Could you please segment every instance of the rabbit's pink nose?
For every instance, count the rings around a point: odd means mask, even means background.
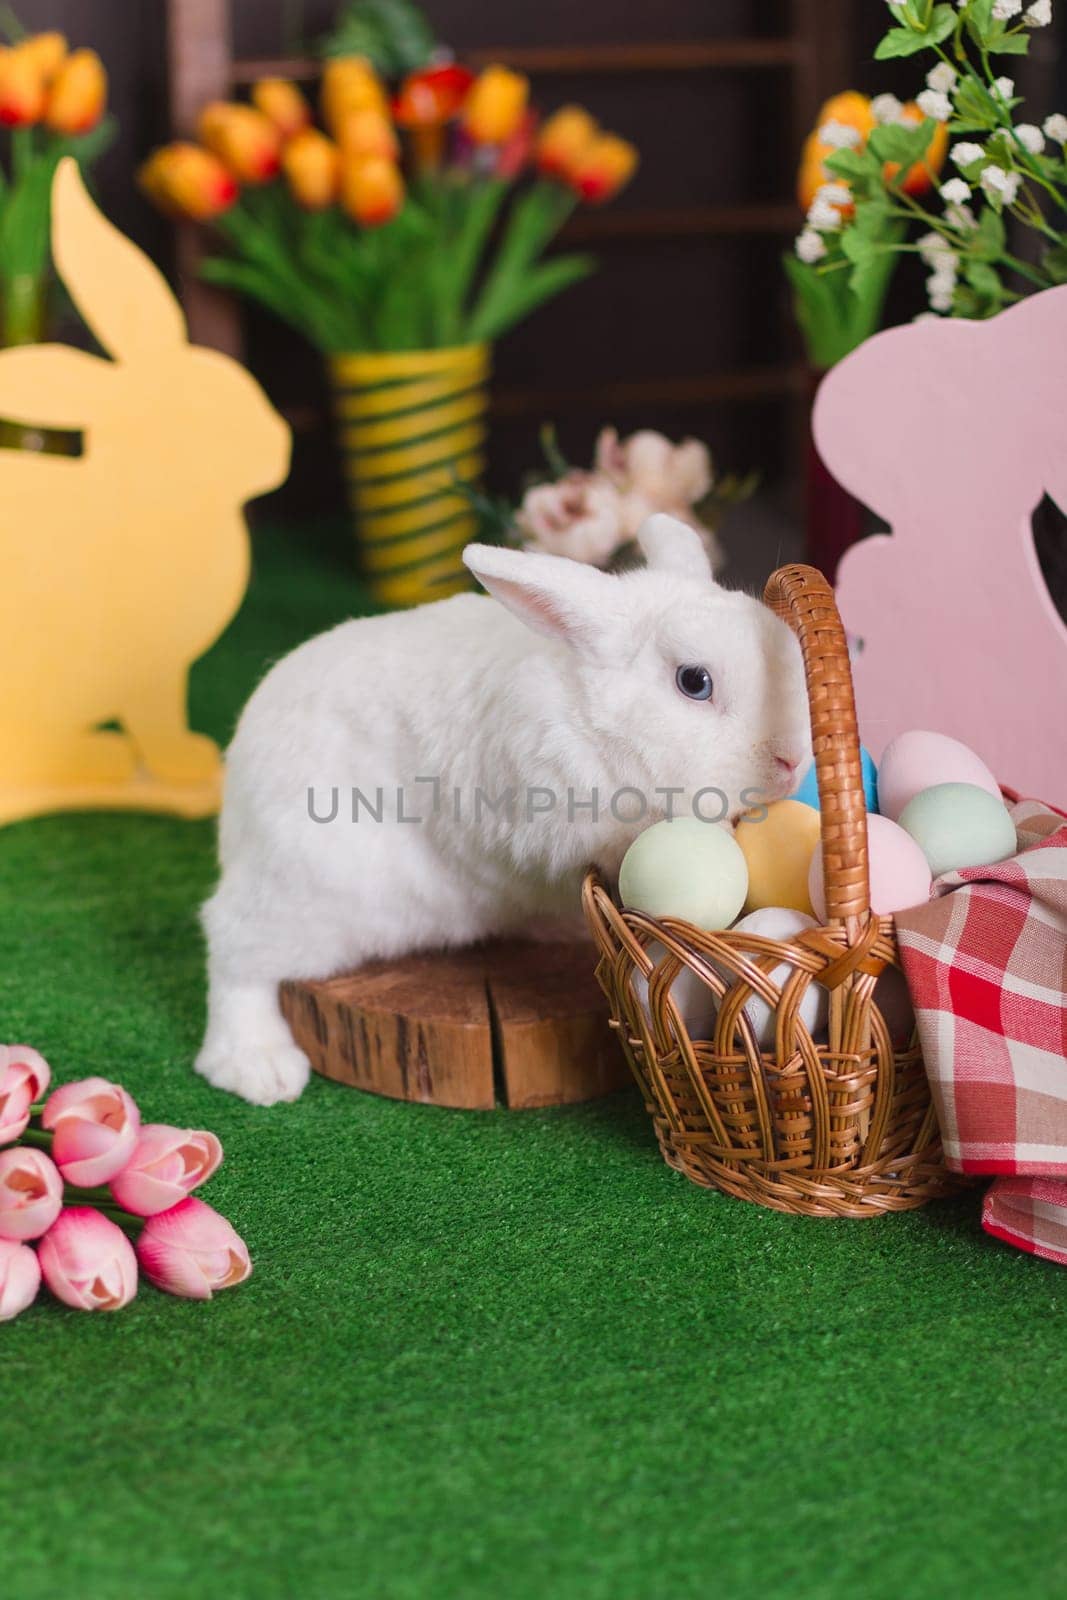
[[[800,762],[799,758],[791,758],[780,756],[775,756],[775,761],[778,768],[786,775],[790,777],[794,775],[800,766]]]

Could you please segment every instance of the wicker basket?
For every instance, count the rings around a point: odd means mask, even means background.
[[[895,1043],[872,993],[881,973],[900,964],[892,919],[874,917],[869,909],[865,810],[855,709],[846,639],[829,584],[814,568],[796,565],[782,568],[769,579],[764,599],[799,635],[807,678],[821,815],[828,925],[783,942],[736,932],[706,933],[683,921],[618,909],[596,872],[588,874],[583,893],[586,914],[601,954],[597,973],[668,1163],[696,1182],[783,1211],[814,1216],[858,1217],[916,1207],[962,1183],[943,1166],[939,1133],[917,1042]],[[691,1040],[669,990],[684,965],[719,998],[713,1039]],[[815,981],[829,990],[829,1023],[821,1043],[812,1037],[797,1012],[805,991]],[[775,1009],[775,1049],[761,1054],[743,1007],[756,994]],[[770,980],[771,971],[785,962],[789,973],[784,982]],[[647,979],[647,1003],[634,985],[638,974]],[[656,961],[647,952],[654,941],[664,948]]]

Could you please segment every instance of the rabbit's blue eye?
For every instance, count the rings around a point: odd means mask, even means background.
[[[712,699],[713,689],[713,681],[710,673],[705,667],[698,665],[682,665],[676,671],[676,684],[684,695],[695,700],[706,701]]]

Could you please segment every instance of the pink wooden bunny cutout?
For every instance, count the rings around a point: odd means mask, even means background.
[[[57,169],[52,192],[53,247],[57,269],[105,357],[49,344],[0,351],[0,417],[81,431],[84,453],[76,458],[0,450],[0,822],[57,809],[137,808],[201,816],[218,809],[223,764],[216,744],[187,726],[186,689],[189,666],[218,638],[238,607],[248,579],[249,541],[241,505],[282,482],[288,470],[290,432],[251,377],[229,357],[189,345],[182,311],[157,268],[101,215],[87,195],[75,161],[66,158]]]
[[[1067,347],[1067,285],[1031,296],[987,322],[926,320],[878,333],[829,372],[818,391],[813,424],[818,450],[836,479],[889,523],[892,533],[872,536],[845,553],[837,578],[838,601],[847,629],[862,643],[853,665],[862,736],[876,757],[896,733],[925,727],[957,737],[981,753],[1003,783],[1059,804],[1067,802],[1067,738],[1063,737],[1067,696],[1067,630],[1048,593],[1037,560],[1029,518],[1045,492],[1067,510],[1067,409],[1064,405],[1064,352]]]

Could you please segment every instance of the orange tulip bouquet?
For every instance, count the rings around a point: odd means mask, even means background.
[[[877,328],[889,276],[901,255],[917,256],[924,265],[930,313],[982,319],[1034,290],[1067,281],[1067,116],[1054,112],[1039,125],[1016,119],[1021,100],[998,58],[1027,54],[1031,35],[1051,22],[1051,0],[961,0],[955,5],[927,0],[901,0],[888,6],[893,24],[874,53],[882,60],[926,53],[934,58],[916,102],[904,106],[891,94],[869,101],[850,93],[828,103],[804,152],[799,193],[808,217],[787,265],[813,364],[827,367]],[[1039,249],[1027,260],[1009,250],[1005,223],[1009,217],[1038,234]],[[934,190],[951,135],[960,135],[949,153],[952,174]]]
[[[55,282],[51,272],[49,210],[52,179],[60,158],[71,154],[85,167],[106,147],[114,133],[113,122],[105,116],[107,79],[98,55],[88,48],[69,51],[65,38],[55,31],[24,37],[10,46],[0,48],[0,125],[10,130],[9,169],[0,178],[0,343],[11,345],[40,342],[52,321]]]
[[[539,125],[523,75],[492,65],[477,76],[455,62],[428,66],[388,89],[366,57],[345,55],[325,62],[321,87],[322,128],[313,126],[310,106],[292,82],[268,78],[253,85],[250,104],[212,103],[201,112],[198,144],[175,143],[151,155],[140,176],[149,195],[172,214],[211,222],[229,250],[204,265],[205,276],[262,303],[329,356],[366,569],[381,600],[402,602],[440,596],[466,584],[457,553],[472,527],[470,509],[454,496],[455,480],[475,481],[481,471],[488,345],[540,305],[594,270],[585,254],[544,254],[577,204],[608,201],[630,177],[638,159],[631,144],[599,128],[583,108],[565,107]]]

